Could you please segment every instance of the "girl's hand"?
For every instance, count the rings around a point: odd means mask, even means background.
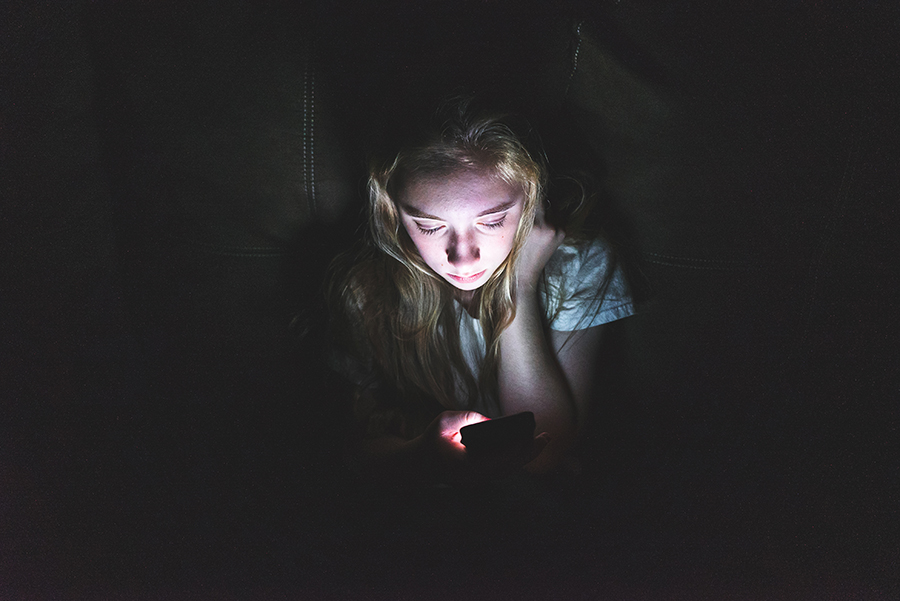
[[[477,412],[461,411],[444,411],[431,422],[423,435],[423,444],[426,450],[435,454],[441,465],[453,465],[460,464],[466,460],[466,448],[461,442],[460,429],[468,425],[485,421],[487,417]]]
[[[473,457],[468,454],[466,448],[461,442],[460,429],[465,426],[487,420],[485,416],[476,412],[445,411],[433,420],[422,436],[422,444],[426,452],[433,454],[436,459],[436,468],[442,472],[436,475],[445,480],[458,484],[469,484],[508,476],[532,461],[540,454],[549,440],[549,436],[545,433],[535,437],[532,444],[522,448],[510,449],[505,452],[487,457]]]
[[[517,265],[517,286],[520,291],[529,292],[536,290],[542,272],[547,262],[563,241],[565,237],[565,232],[547,223],[545,219],[543,206],[541,204],[536,212],[535,221],[533,228],[526,241]]]

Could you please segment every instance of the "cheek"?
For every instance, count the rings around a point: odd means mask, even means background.
[[[440,250],[435,242],[426,239],[421,236],[418,236],[412,239],[414,245],[418,251],[421,258],[428,264],[432,265],[441,263],[441,254]]]
[[[502,262],[511,252],[513,245],[514,236],[510,234],[510,235],[505,234],[497,238],[493,247],[493,255],[498,262]]]
[[[421,258],[424,260],[428,261],[429,253],[429,248],[428,241],[417,231],[413,229],[404,222],[403,225],[409,239]]]

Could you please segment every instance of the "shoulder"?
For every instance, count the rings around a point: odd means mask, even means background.
[[[593,287],[602,285],[604,281],[616,274],[617,268],[615,255],[606,242],[600,239],[565,241],[548,261],[544,271],[548,292],[555,295],[562,295],[588,292]]]
[[[544,273],[544,304],[547,321],[551,330],[570,331],[590,327],[625,317],[634,312],[628,287],[611,247],[602,239],[565,241],[549,260]]]
[[[585,240],[565,240],[552,256],[545,268],[545,272],[548,277],[559,277],[587,272],[605,273],[614,256],[608,245],[600,238]]]

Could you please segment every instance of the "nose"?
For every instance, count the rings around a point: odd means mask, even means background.
[[[473,266],[480,260],[480,249],[474,235],[462,235],[454,233],[449,238],[446,250],[448,262],[458,268],[464,268]],[[471,275],[469,274],[459,274],[462,275]]]

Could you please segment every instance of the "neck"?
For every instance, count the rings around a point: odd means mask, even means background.
[[[453,298],[462,305],[463,308],[473,317],[477,318],[477,306],[474,301],[475,297],[475,290],[466,291],[457,289],[454,289],[453,294]]]

